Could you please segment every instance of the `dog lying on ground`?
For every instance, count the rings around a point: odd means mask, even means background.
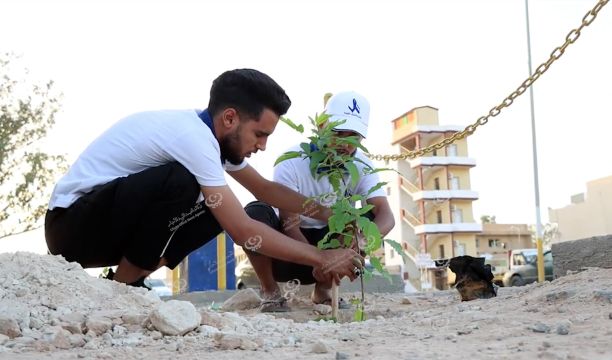
[[[460,256],[450,259],[449,267],[456,275],[456,288],[460,293],[462,301],[468,301],[478,299],[486,299],[496,296],[496,289],[492,283],[493,275],[489,264],[485,264],[485,258],[476,258],[469,256]]]

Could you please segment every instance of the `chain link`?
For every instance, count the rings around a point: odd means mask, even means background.
[[[594,21],[600,11],[610,0],[599,0],[597,4],[583,17],[581,25],[576,29],[572,29],[565,38],[565,43],[552,51],[548,60],[538,66],[533,74],[526,79],[518,88],[509,95],[498,105],[490,109],[487,115],[481,117],[475,122],[467,126],[463,131],[457,132],[437,143],[433,144],[421,149],[411,150],[401,154],[386,155],[378,154],[366,154],[371,159],[381,161],[393,161],[411,159],[427,154],[435,150],[439,150],[452,143],[473,134],[479,126],[484,125],[492,118],[498,116],[504,108],[509,107],[513,103],[515,99],[521,95],[538,79],[547,71],[552,64],[562,56],[569,45],[574,43],[580,36],[583,29]]]

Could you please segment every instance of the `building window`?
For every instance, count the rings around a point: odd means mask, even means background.
[[[434,186],[435,190],[440,190],[440,183],[439,178],[436,177],[434,180]]]
[[[437,213],[437,220],[438,224],[442,224],[443,223],[442,212],[443,211],[439,210],[435,213]]]
[[[440,258],[445,258],[444,244],[440,244],[439,247]]]
[[[500,240],[498,239],[488,239],[488,244],[490,248],[497,248],[502,247],[502,244]]]
[[[386,192],[387,196],[390,196],[391,194],[391,187],[386,187]]]
[[[437,149],[434,149],[432,152],[433,157],[434,156],[437,156]]]
[[[391,249],[390,252],[390,259],[393,259],[395,257],[395,253],[393,249]]]
[[[478,248],[479,248],[479,240],[477,237],[475,240],[475,247]]]

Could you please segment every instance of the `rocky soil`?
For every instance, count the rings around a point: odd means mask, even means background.
[[[258,301],[255,293],[245,292],[239,295],[246,298],[243,303],[218,309],[197,308],[189,302],[174,300],[162,301],[152,292],[89,276],[78,264],[66,262],[62,257],[25,253],[0,253],[0,359],[238,359],[456,359],[612,359],[612,269],[590,268],[549,282],[517,288],[500,288],[497,298],[462,303],[455,290],[412,295],[396,294],[366,294],[366,322],[351,322],[353,310],[343,310],[338,323],[320,320],[327,309],[319,308],[317,313],[305,297],[295,296],[291,299],[292,312],[274,316],[260,313],[252,308]]]

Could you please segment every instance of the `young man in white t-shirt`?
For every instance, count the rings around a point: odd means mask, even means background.
[[[56,185],[51,197],[45,221],[45,234],[50,253],[63,255],[67,260],[79,262],[83,267],[119,266],[111,279],[140,287],[147,275],[164,265],[173,268],[189,254],[225,230],[238,245],[248,245],[253,250],[272,257],[312,266],[322,270],[328,278],[337,281],[345,275],[354,280],[352,259],[358,254],[350,250],[322,251],[308,244],[293,245],[286,236],[250,218],[226,183],[224,175],[225,170],[257,198],[289,211],[302,212],[306,198],[285,186],[265,179],[243,159],[260,150],[265,150],[267,139],[273,132],[281,115],[285,114],[291,103],[283,89],[267,75],[253,69],[238,69],[223,73],[212,83],[208,108],[204,111],[188,110],[153,111],[134,114],[119,121],[91,143]],[[318,204],[317,216],[324,221],[330,212]]]
[[[280,291],[276,282],[285,282],[297,279],[302,284],[316,284],[311,297],[314,303],[331,303],[330,291],[332,283],[327,279],[322,279],[313,267],[292,262],[275,259],[248,251],[246,251],[260,281],[263,293],[269,296]],[[291,210],[279,209],[278,217],[270,205],[257,200],[247,205],[245,209],[251,217],[281,231],[292,239],[292,245],[312,244],[316,246],[328,231],[327,222],[297,214]],[[369,118],[369,102],[361,95],[354,92],[342,92],[331,97],[327,102],[325,112],[331,116],[329,121],[347,120],[334,128],[337,137],[356,136],[360,139],[366,138]],[[308,159],[294,158],[280,163],[274,168],[274,180],[307,197],[321,197],[326,198],[326,194],[333,194],[333,189],[327,178],[315,179],[311,173]],[[382,235],[386,235],[394,226],[394,219],[384,191],[380,189],[368,194],[367,203],[375,206],[368,215],[377,225]],[[367,195],[370,189],[379,183],[379,176],[374,173],[362,176],[355,187],[350,187],[345,191],[351,195]],[[370,160],[357,148],[347,145],[339,150],[347,154],[351,154],[373,168]],[[276,311],[288,309],[280,306],[272,302],[269,307],[261,310]],[[362,175],[365,165],[356,161],[355,164]],[[295,146],[287,151],[300,151],[300,146]]]

